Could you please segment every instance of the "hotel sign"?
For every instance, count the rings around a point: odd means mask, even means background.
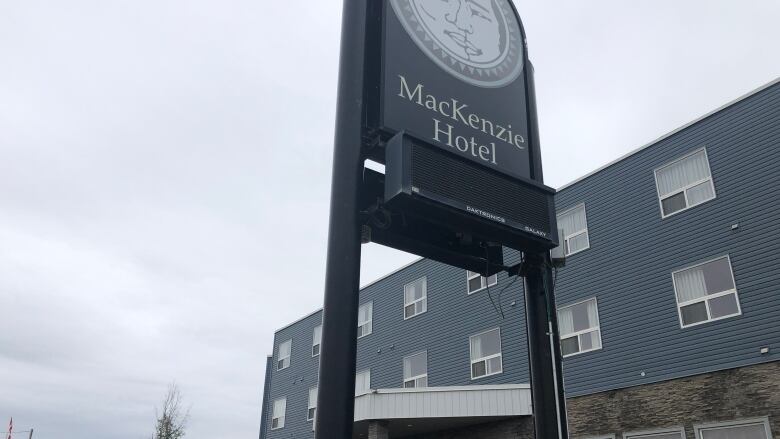
[[[462,157],[514,177],[533,179],[529,135],[526,69],[523,34],[519,19],[509,0],[385,0],[383,22],[379,124],[381,129],[392,134],[403,131]]]

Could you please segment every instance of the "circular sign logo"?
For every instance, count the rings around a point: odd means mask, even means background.
[[[522,36],[519,23],[508,0],[389,0],[395,13],[412,39],[429,58],[450,74],[470,84],[482,87],[502,87],[515,80],[522,71],[524,58]]]

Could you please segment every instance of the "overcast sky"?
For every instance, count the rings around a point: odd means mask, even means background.
[[[178,381],[191,408],[190,438],[257,438],[265,358],[270,352],[274,330],[320,307],[322,302],[341,4],[334,0],[301,1],[239,0],[0,0],[0,432],[11,415],[19,431],[35,427],[35,438],[149,438],[155,411],[170,381]],[[536,72],[546,183],[556,188],[780,76],[780,3],[776,0],[562,0],[518,0]],[[413,259],[412,255],[365,246],[362,279],[364,284]]]

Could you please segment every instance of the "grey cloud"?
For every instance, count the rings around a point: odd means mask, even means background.
[[[341,2],[174,1],[30,0],[0,3],[0,310],[0,421],[13,414],[17,428],[35,427],[38,437],[149,438],[155,409],[169,381],[177,380],[192,408],[191,437],[257,437],[265,356],[270,353],[273,330],[321,306],[324,273]],[[536,74],[547,183],[557,187],[778,76],[779,3],[764,0],[718,1],[588,2],[566,0],[555,2],[516,1],[528,33]],[[370,245],[363,250],[362,283],[368,282],[416,257]]]

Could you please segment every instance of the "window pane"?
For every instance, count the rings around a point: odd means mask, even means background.
[[[561,340],[561,347],[562,355],[568,355],[579,352],[579,342],[578,337],[573,337],[567,338]]]
[[[702,267],[696,267],[694,268],[685,270],[674,274],[675,287],[677,292],[678,302],[686,302],[692,300],[699,299],[706,296],[706,281],[704,272]]]
[[[687,208],[684,193],[680,192],[680,193],[664,199],[662,201],[663,210],[665,215],[669,215],[673,213]]]
[[[693,206],[699,204],[714,198],[715,194],[713,189],[712,182],[709,180],[705,182],[693,187],[687,189],[687,193],[688,201],[692,207]]]
[[[288,340],[279,345],[279,357],[288,357],[290,356],[291,348],[291,340]]]
[[[574,324],[572,310],[569,306],[558,310],[557,314],[558,318],[559,332],[562,338],[574,332]]]
[[[408,318],[414,315],[415,315],[415,305],[413,304],[411,305],[407,305],[405,308],[405,317]]]
[[[568,254],[572,254],[583,250],[589,248],[589,242],[588,233],[586,232],[569,238],[568,243]]]
[[[426,282],[426,278],[424,277],[413,282],[408,284],[404,286],[405,294],[405,303],[407,304],[421,298],[425,295]]]
[[[497,329],[485,333],[475,337],[476,342],[479,346],[479,356],[474,358],[484,357],[500,353],[501,352],[499,331]]]
[[[370,388],[370,370],[366,370],[356,374],[355,387],[355,395],[361,395],[367,393]]]
[[[404,358],[404,378],[407,379],[411,377],[416,376],[423,375],[427,373],[427,352],[422,352],[417,354]]]
[[[318,394],[318,387],[314,387],[309,389],[309,402],[308,407],[312,408],[316,406]]]
[[[414,388],[415,386],[415,380],[405,381],[404,386],[406,388]]]
[[[472,373],[473,377],[480,377],[485,375],[486,373],[486,365],[484,361],[480,361],[472,364]]]
[[[700,181],[710,177],[710,171],[706,156],[703,150],[675,162],[658,170],[656,176],[659,194],[663,196],[681,189],[697,181]]]
[[[480,277],[476,277],[471,279],[468,281],[468,287],[470,292],[473,292],[482,288],[482,278]]]
[[[735,314],[739,312],[736,295],[734,294],[729,294],[724,296],[718,297],[710,300],[710,311],[712,315],[712,318],[717,318]]]
[[[705,429],[701,430],[702,439],[767,439],[766,427],[762,424],[754,424],[721,428]]]
[[[589,329],[591,326],[589,320],[588,308],[590,301],[588,302],[584,302],[571,307],[573,318],[574,331],[580,331]]]
[[[361,325],[371,320],[372,318],[372,312],[373,304],[374,303],[370,302],[360,306],[359,310],[358,325]]]
[[[681,308],[682,314],[683,324],[688,325],[708,320],[706,306],[704,302],[700,302],[695,304],[686,306]]]
[[[577,207],[557,216],[558,224],[558,228],[563,229],[564,233],[564,236],[570,236],[582,231],[587,230],[587,221],[585,208],[584,204]]]
[[[593,333],[587,333],[585,334],[581,334],[579,337],[580,346],[582,351],[592,350],[594,348],[593,345],[593,340],[591,334]]]
[[[427,375],[426,377],[422,377],[417,379],[416,383],[416,387],[426,387],[428,386],[428,382]]]
[[[313,331],[313,345],[317,345],[320,344],[321,340],[321,335],[322,325],[315,327]]]
[[[499,357],[495,357],[490,359],[487,361],[488,365],[487,369],[489,373],[493,374],[494,373],[498,373],[502,371],[502,363],[500,355]]]
[[[715,294],[726,291],[731,290],[735,288],[732,277],[731,268],[727,258],[722,258],[703,265],[701,269],[703,272],[705,281],[707,294]]]

